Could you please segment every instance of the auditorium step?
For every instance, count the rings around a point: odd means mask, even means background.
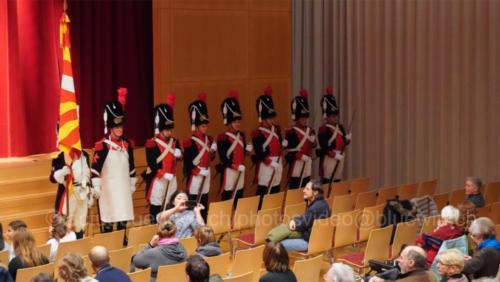
[[[54,191],[52,192],[32,193],[25,195],[18,195],[10,197],[4,197],[0,198],[0,217],[2,217],[23,212],[31,212],[33,211],[50,209],[54,207],[56,192]]]
[[[51,183],[47,176],[43,176],[27,178],[10,180],[6,180],[0,181],[0,199],[7,197],[24,195],[28,195],[33,193],[54,192],[57,190],[57,184]]]
[[[7,229],[8,223],[14,220],[22,219],[27,224],[29,228],[39,228],[48,227],[51,221],[51,217],[53,213],[53,208],[48,209],[40,209],[35,211],[25,212],[19,212],[14,214],[8,215],[0,215],[0,221],[4,228],[4,233]]]

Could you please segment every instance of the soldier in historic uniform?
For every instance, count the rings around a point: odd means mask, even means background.
[[[287,144],[286,149],[287,154],[285,158],[289,166],[288,172],[289,180],[289,188],[294,189],[303,187],[310,181],[312,166],[312,158],[313,150],[316,146],[316,135],[314,129],[308,126],[309,111],[308,98],[308,91],[301,88],[299,96],[294,97],[291,103],[292,120],[294,121],[294,125],[290,128],[286,130],[285,139]]]
[[[91,170],[92,174],[92,181],[96,198],[98,198],[98,205],[103,232],[109,232],[113,231],[113,224],[117,223],[117,230],[126,229],[127,221],[134,220],[134,212],[132,194],[136,188],[136,174],[134,162],[134,146],[133,141],[124,137],[124,127],[125,118],[123,109],[125,105],[127,90],[126,88],[119,88],[118,91],[119,96],[118,101],[113,101],[106,104],[104,112],[105,132],[105,137],[95,144],[93,161]]]
[[[246,143],[245,133],[240,130],[242,115],[240,107],[238,93],[230,90],[229,97],[224,100],[221,105],[221,110],[224,122],[227,127],[227,131],[219,135],[217,139],[217,149],[221,163],[217,166],[218,170],[221,174],[221,196],[222,200],[226,200],[230,199],[234,196],[236,205],[237,200],[243,196],[245,173],[246,168],[244,162],[245,155],[252,150],[252,146]]]
[[[186,179],[186,188],[189,194],[189,201],[199,201],[206,208],[208,204],[208,195],[210,187],[211,175],[210,168],[210,164],[215,155],[216,145],[212,137],[207,135],[208,125],[209,121],[208,110],[206,105],[207,93],[200,93],[197,99],[189,105],[188,110],[190,116],[192,135],[183,141],[184,157],[184,166],[183,168]],[[202,216],[206,221],[206,209],[202,208]]]
[[[286,147],[286,141],[282,141],[281,131],[280,127],[276,125],[274,119],[277,114],[275,110],[272,96],[272,89],[267,87],[262,95],[257,99],[256,104],[257,111],[260,124],[252,133],[252,138],[253,148],[255,153],[252,157],[252,161],[256,164],[256,172],[257,194],[261,196],[259,207],[260,208],[262,201],[264,195],[268,193],[278,193],[280,190],[280,186],[283,168],[281,155],[282,151],[282,145]]]
[[[58,187],[55,204],[55,213],[68,215],[73,224],[77,238],[83,238],[85,231],[88,209],[92,205],[93,201],[90,189],[91,184],[90,175],[90,168],[89,155],[84,151],[72,149],[69,153],[60,152],[56,158],[52,160],[52,167],[50,175],[50,181],[54,183],[58,183]]]
[[[173,137],[172,132],[174,125],[174,118],[173,111],[175,99],[175,93],[171,93],[167,95],[167,102],[156,106],[154,112],[155,137],[147,140],[145,150],[148,167],[144,174],[144,178],[146,182],[146,199],[150,206],[150,219],[151,223],[156,223],[156,217],[158,213],[165,209],[166,203],[168,203],[171,195],[177,190],[176,167],[176,161],[182,157],[179,141]]]
[[[322,111],[325,122],[318,130],[318,140],[320,148],[317,151],[320,161],[319,173],[323,183],[327,183],[340,181],[342,176],[344,155],[343,152],[345,148],[351,141],[351,134],[346,133],[346,131],[343,126],[338,123],[339,109],[335,98],[333,95],[333,91],[332,87],[327,87],[326,91],[327,93],[322,97],[321,104]],[[334,173],[336,165],[338,167]]]

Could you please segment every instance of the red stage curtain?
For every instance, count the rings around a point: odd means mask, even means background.
[[[129,92],[126,110],[126,135],[141,145],[152,132],[153,83],[152,68],[152,15],[150,1],[69,1],[68,11],[71,21],[72,56],[76,89],[80,106],[80,128],[84,147],[92,147],[94,142],[103,136],[103,123],[102,116],[104,103],[112,99],[116,99],[116,87],[121,86],[127,87]],[[58,116],[59,101],[60,57],[58,24],[62,11],[62,0],[44,1],[22,1],[0,0],[0,141],[0,157],[20,156],[57,151],[55,126]]]

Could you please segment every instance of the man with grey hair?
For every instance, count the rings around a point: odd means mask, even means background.
[[[110,259],[108,251],[105,247],[101,246],[96,246],[92,248],[89,254],[89,259],[96,274],[95,279],[101,282],[131,282],[131,281],[127,274],[121,270],[110,265],[109,263]]]
[[[465,200],[470,202],[472,203],[478,208],[484,207],[485,203],[484,197],[483,196],[480,192],[480,188],[481,189],[483,185],[481,180],[477,177],[467,177],[464,186],[465,193],[466,197]]]
[[[421,247],[417,246],[408,246],[403,249],[400,255],[396,260],[400,268],[401,272],[395,281],[407,281],[430,282],[437,282],[437,280],[433,274],[427,270],[427,266],[426,253]],[[373,282],[380,282],[385,280],[379,277],[375,276],[368,281]]]
[[[340,263],[333,263],[329,270],[328,271],[324,276],[325,281],[328,282],[354,282],[355,280],[354,273],[351,267],[347,265]]]

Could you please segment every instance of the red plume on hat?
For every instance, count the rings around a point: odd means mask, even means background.
[[[326,91],[327,95],[333,95],[333,87],[330,85],[326,87]]]
[[[207,98],[207,94],[206,92],[202,92],[198,94],[198,99],[204,102],[206,102]]]
[[[309,94],[307,90],[303,88],[302,87],[299,93],[300,96],[306,98],[307,98]]]
[[[239,100],[239,93],[235,90],[230,90],[228,95],[230,98],[234,98],[235,100]]]
[[[267,86],[267,87],[263,89],[263,93],[266,95],[271,96],[273,92],[273,88],[272,90],[271,86]]]
[[[175,104],[176,93],[175,92],[171,92],[167,94],[166,103],[168,105],[172,108],[174,108]]]
[[[118,93],[118,100],[122,107],[125,107],[126,101],[127,96],[128,92],[127,88],[123,87],[119,87],[117,91]]]

